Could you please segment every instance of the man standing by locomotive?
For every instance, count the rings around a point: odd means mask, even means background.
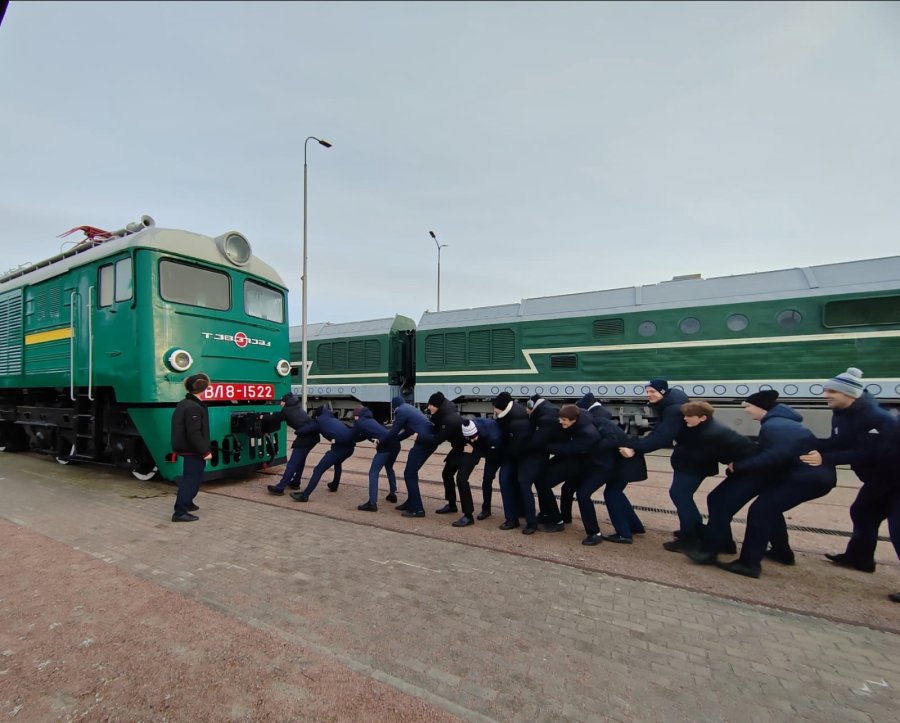
[[[174,453],[183,458],[183,471],[177,482],[177,491],[172,522],[184,522],[197,521],[199,517],[191,513],[200,509],[193,503],[203,481],[206,460],[211,458],[211,445],[208,412],[206,405],[199,396],[210,385],[210,378],[204,373],[190,375],[184,382],[187,393],[184,399],[179,402],[174,411],[171,422],[171,443]]]
[[[850,368],[824,384],[824,395],[828,405],[833,411],[831,435],[829,439],[815,441],[815,450],[801,456],[801,461],[811,466],[848,464],[863,484],[849,510],[854,530],[844,553],[826,555],[834,564],[867,572],[875,572],[874,556],[879,526],[887,518],[892,542],[900,558],[900,475],[897,470],[900,457],[897,450],[898,436],[898,423],[865,389],[861,370]],[[900,596],[894,595],[891,599],[900,603]]]

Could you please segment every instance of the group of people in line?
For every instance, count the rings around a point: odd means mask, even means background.
[[[589,392],[574,404],[558,406],[536,394],[522,404],[503,391],[492,400],[494,418],[464,419],[440,391],[428,398],[428,416],[400,396],[392,400],[393,423],[388,429],[373,418],[372,411],[362,405],[355,408],[352,428],[336,418],[327,404],[309,416],[297,397],[288,393],[281,400],[281,411],[268,418],[273,429],[285,422],[295,430],[292,451],[281,480],[267,488],[274,495],[283,495],[291,487],[291,498],[306,503],[329,468],[335,471],[327,489],[337,491],[342,465],[362,440],[374,441],[376,448],[368,473],[368,499],[357,507],[362,511],[378,511],[378,482],[383,469],[390,485],[386,501],[397,503],[396,477],[393,469],[403,440],[412,438],[403,473],[407,498],[395,507],[404,517],[425,517],[418,474],[428,458],[446,441],[451,445],[441,469],[446,503],[436,513],[462,513],[451,525],[465,528],[492,515],[493,480],[498,476],[504,521],[501,530],[521,529],[522,534],[559,532],[572,522],[572,504],[577,501],[585,534],[582,545],[630,544],[645,528],[625,493],[628,483],[647,479],[646,454],[670,446],[673,475],[669,493],[680,520],[672,540],[663,543],[666,551],[682,552],[695,562],[752,578],[760,577],[763,559],[786,565],[795,564],[783,513],[807,501],[826,496],[837,485],[835,466],[849,465],[863,484],[849,512],[854,530],[844,553],[825,556],[836,565],[872,573],[880,524],[887,518],[890,537],[900,558],[900,422],[865,390],[862,372],[854,367],[824,383],[824,398],[832,411],[832,431],[828,439],[819,439],[802,424],[802,416],[780,400],[777,391],[765,388],[747,397],[742,405],[750,418],[761,423],[756,442],[714,419],[715,409],[706,401],[692,401],[678,388],[670,388],[666,379],[651,379],[644,388],[657,423],[645,436],[628,436],[601,403]],[[750,501],[746,530],[738,558],[720,563],[718,555],[738,553],[730,528],[734,515]],[[693,498],[705,478],[719,474],[719,465],[726,465],[726,476],[707,496],[708,518],[706,524]],[[301,491],[304,463],[321,435],[332,443]],[[614,534],[601,534],[592,495],[601,487]],[[476,517],[469,478],[483,460],[482,505]],[[193,495],[178,496],[173,522],[197,517],[192,515]],[[173,449],[185,455],[185,476],[188,475],[188,456],[200,451],[175,445],[186,435],[177,431],[178,408],[173,418]],[[202,385],[192,377],[185,382],[189,392],[182,404],[192,414],[199,400],[188,384]],[[900,603],[900,592],[889,597]]]

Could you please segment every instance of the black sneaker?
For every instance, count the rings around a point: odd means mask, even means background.
[[[761,573],[760,569],[757,567],[751,567],[739,559],[725,563],[717,563],[718,567],[729,572],[740,575],[753,578],[759,578]]]
[[[411,518],[425,518],[425,510],[414,511],[410,510],[407,510],[402,513],[402,517]]]
[[[199,510],[200,509],[198,505],[192,503],[192,504],[188,505],[187,510],[190,512],[194,512]]]
[[[301,492],[291,492],[290,497],[296,501],[301,502],[307,502],[309,498],[308,495],[304,494]]]
[[[477,516],[478,521],[479,520],[483,520],[488,518],[491,517],[491,511],[489,510],[482,510]]]
[[[531,524],[525,526],[522,530],[522,534],[527,535],[531,535],[538,531],[538,527],[535,525],[529,525]]]
[[[397,501],[397,497],[395,493],[389,493],[385,498],[386,501],[390,503],[396,503]]]
[[[876,566],[874,562],[866,564],[867,563],[858,564],[853,561],[844,553],[832,554],[826,553],[824,556],[837,566],[853,569],[864,572],[871,573],[875,572]]]
[[[519,527],[520,526],[518,521],[514,521],[506,520],[499,527],[499,529],[504,530],[511,530]]]
[[[270,494],[277,496],[284,496],[284,489],[278,487],[274,485],[267,485],[267,489]]]
[[[619,534],[614,534],[612,535],[603,536],[603,540],[619,544],[633,544],[632,538],[623,536]]]
[[[172,522],[188,522],[195,521],[199,520],[199,517],[195,515],[188,513],[183,514],[173,514],[172,518]]]
[[[893,602],[898,603],[900,603],[900,592],[896,593],[892,593],[888,595],[888,599]]]
[[[332,492],[336,492],[338,488],[338,483],[332,482],[327,484],[327,486],[328,490]]]
[[[583,539],[581,544],[587,546],[594,546],[599,544],[603,542],[603,536],[599,534],[590,534]]]
[[[459,511],[456,505],[447,504],[444,506],[436,510],[436,514],[446,514],[455,513]]]
[[[363,504],[358,505],[357,509],[361,511],[377,512],[377,505],[368,501]]]
[[[560,521],[555,523],[550,522],[546,522],[540,525],[540,529],[544,532],[548,533],[561,532],[565,531],[565,527],[564,522]]]
[[[451,522],[452,526],[457,527],[464,527],[474,525],[474,519],[469,515],[464,515],[452,523]]]

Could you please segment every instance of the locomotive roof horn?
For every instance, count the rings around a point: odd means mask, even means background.
[[[146,228],[153,227],[155,226],[155,221],[150,215],[142,215],[139,221],[130,223],[123,228],[109,234],[113,237],[121,237],[138,232]]]

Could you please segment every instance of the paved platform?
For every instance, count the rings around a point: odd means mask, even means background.
[[[275,506],[217,493],[200,493],[201,522],[170,524],[171,487],[138,483],[121,475],[88,467],[59,467],[31,456],[0,457],[0,517],[91,555],[127,573],[188,597],[246,624],[305,645],[347,667],[468,720],[571,720],[894,721],[900,700],[900,637],[891,633],[748,604],[688,590],[619,577],[567,564],[311,514],[298,506]]]

